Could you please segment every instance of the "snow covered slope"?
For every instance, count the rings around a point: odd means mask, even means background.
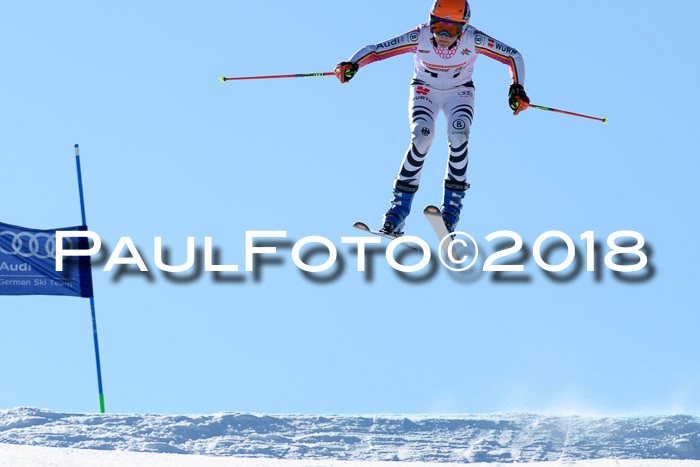
[[[478,416],[350,416],[262,415],[231,413],[208,415],[130,415],[68,414],[33,408],[17,408],[0,412],[0,443],[50,447],[149,452],[296,460],[402,461],[421,462],[482,462],[501,463],[551,461],[565,462],[602,459],[657,459],[700,460],[700,418],[686,416],[614,418],[554,417],[521,414]]]
[[[21,446],[0,444],[0,467],[117,467],[132,466],[155,467],[310,467],[443,467],[447,466],[482,467],[509,467],[513,466],[526,467],[698,467],[700,461],[684,460],[603,460],[547,462],[539,462],[523,464],[493,463],[453,464],[413,462],[350,461],[284,460],[265,458],[236,458],[173,454],[140,453],[121,451],[105,451],[63,448],[49,448],[37,446]]]

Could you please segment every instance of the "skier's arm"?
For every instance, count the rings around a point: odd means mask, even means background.
[[[475,31],[474,42],[477,53],[485,55],[507,65],[510,71],[512,84],[509,90],[509,105],[516,115],[527,108],[530,101],[524,89],[524,84],[525,72],[524,61],[520,53],[515,49],[477,30]]]
[[[360,68],[374,62],[386,59],[398,55],[411,52],[415,52],[417,49],[419,34],[418,27],[399,36],[374,45],[367,45],[356,52],[348,61],[358,64]]]
[[[525,71],[523,56],[515,49],[493,38],[482,32],[477,30],[475,33],[474,41],[477,54],[481,54],[489,57],[507,65],[511,75],[512,84],[518,84],[524,87]]]
[[[379,61],[398,55],[411,52],[415,53],[417,49],[419,37],[419,29],[417,28],[401,35],[380,43],[366,46],[357,51],[348,61],[339,63],[336,68],[335,73],[342,82],[348,82],[360,68],[374,62]],[[350,70],[349,74],[347,70]]]

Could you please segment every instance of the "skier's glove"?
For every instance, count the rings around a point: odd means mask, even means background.
[[[510,86],[508,97],[509,97],[509,104],[510,108],[514,111],[514,115],[516,115],[527,108],[529,106],[530,100],[526,94],[524,89],[522,85],[518,84],[514,84]]]
[[[334,72],[337,78],[343,83],[350,81],[358,71],[359,67],[357,63],[351,62],[340,62],[335,68]]]

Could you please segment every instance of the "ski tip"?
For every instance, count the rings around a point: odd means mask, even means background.
[[[370,231],[369,227],[365,224],[362,222],[355,222],[353,225],[353,227],[366,231]]]
[[[226,80],[227,79],[223,76],[222,75],[219,79],[220,82],[225,82]]]
[[[607,118],[603,118],[602,121],[604,123],[608,123],[608,119]]]
[[[424,214],[439,214],[441,213],[440,209],[435,206],[431,205],[429,205],[424,208]]]

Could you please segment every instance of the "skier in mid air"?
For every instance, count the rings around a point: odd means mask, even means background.
[[[516,115],[527,108],[530,101],[524,90],[524,62],[518,51],[498,41],[469,25],[470,11],[468,0],[435,0],[430,13],[430,21],[406,33],[378,44],[363,47],[348,60],[337,64],[335,74],[342,83],[350,81],[362,66],[411,51],[415,56],[414,74],[410,90],[409,115],[412,133],[411,142],[394,185],[392,205],[383,218],[382,233],[394,236],[402,236],[405,220],[409,213],[414,196],[419,186],[421,172],[425,158],[434,138],[435,121],[439,112],[443,112],[447,120],[449,152],[441,211],[444,224],[449,232],[453,232],[459,219],[466,190],[470,187],[466,180],[468,161],[468,139],[474,111],[474,85],[472,81],[473,67],[478,54],[482,54],[506,64],[510,70],[512,81],[508,95],[510,107]]]

